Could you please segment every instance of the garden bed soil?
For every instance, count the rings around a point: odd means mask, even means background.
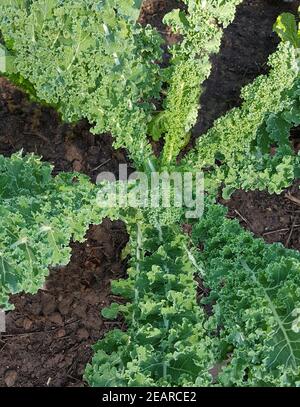
[[[73,252],[71,262],[67,267],[51,270],[45,289],[34,295],[21,294],[11,297],[16,309],[7,315],[7,332],[0,337],[0,387],[41,386],[85,386],[82,377],[85,365],[90,361],[92,354],[91,345],[113,327],[123,327],[123,321],[107,322],[101,317],[100,310],[114,299],[110,292],[110,280],[126,277],[126,261],[122,260],[121,253],[128,239],[124,225],[120,222],[111,222],[107,220],[102,225],[91,227],[84,244],[72,243]],[[89,132],[90,126],[84,121],[73,126],[61,122],[56,112],[28,101],[25,95],[2,78],[0,82],[0,154],[7,156],[22,149],[25,153],[34,152],[53,164],[55,174],[61,171],[77,171],[85,173],[95,182],[98,171],[111,171],[117,174],[119,163],[127,162],[126,153],[121,150],[115,151],[112,147],[112,139],[108,134],[97,138]],[[214,120],[231,108],[240,104],[240,89],[260,74],[268,72],[266,62],[269,54],[275,50],[278,40],[272,32],[272,26],[276,18],[281,12],[294,9],[300,2],[286,3],[282,1],[246,0],[239,8],[235,22],[226,30],[220,54],[214,58],[213,76],[206,82],[206,90],[201,100],[202,110],[193,132],[191,147],[197,138],[211,126]],[[222,201],[229,209],[229,216],[237,218],[243,226],[269,242],[281,242],[291,248],[300,250],[300,204],[299,181],[294,186],[280,196],[270,195],[264,192],[245,192],[237,191],[229,201]],[[181,2],[173,0],[145,0],[140,22],[155,25],[170,43],[177,39],[162,23],[162,16],[175,6],[183,7]],[[300,142],[299,133],[294,134],[295,145]]]

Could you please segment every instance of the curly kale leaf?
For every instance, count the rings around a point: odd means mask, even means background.
[[[109,213],[108,208],[105,213],[97,206],[96,195],[97,188],[85,176],[77,174],[61,174],[56,177],[51,177],[52,167],[48,164],[43,163],[32,154],[23,158],[20,154],[16,154],[9,158],[0,157],[0,307],[7,309],[12,308],[8,301],[9,294],[23,291],[34,294],[42,287],[48,272],[48,266],[66,265],[69,261],[71,251],[69,244],[71,239],[82,241],[88,228],[91,223],[100,224],[104,215]]]
[[[156,62],[162,59],[161,37],[150,27],[142,28],[136,21],[139,11],[140,1],[116,0],[112,1],[76,0],[36,0],[26,7],[24,2],[5,2],[0,11],[0,26],[7,48],[13,53],[16,72],[32,84],[36,95],[40,100],[57,108],[65,121],[73,122],[86,117],[93,126],[93,133],[111,132],[115,138],[115,148],[126,147],[137,165],[143,164],[146,157],[151,155],[151,149],[147,139],[147,125],[155,108],[151,100],[159,97],[161,82],[159,76],[159,66]]]
[[[205,284],[211,291],[205,302],[213,305],[214,315],[207,324],[215,335],[215,351],[223,365],[216,382],[226,386],[291,386],[300,384],[300,331],[299,327],[300,285],[300,253],[286,249],[280,244],[267,245],[262,239],[257,239],[249,232],[244,230],[238,223],[225,217],[226,210],[217,204],[208,207],[204,217],[193,230],[194,242],[203,245],[203,251],[199,253],[199,258],[203,263]]]
[[[115,330],[107,334],[104,339],[95,345],[95,355],[91,364],[87,367],[85,376],[90,385],[95,387],[118,386],[196,386],[207,385],[212,381],[208,370],[213,365],[209,337],[205,338],[204,321],[204,313],[197,304],[195,292],[196,286],[194,279],[195,268],[190,259],[186,238],[175,227],[155,227],[137,222],[137,224],[129,223],[131,239],[130,245],[132,257],[128,280],[122,280],[113,284],[113,293],[128,298],[129,303],[125,305],[112,304],[110,308],[104,311],[104,317],[115,318],[119,312],[124,315],[128,326],[127,332]]]
[[[164,102],[164,111],[154,118],[150,127],[150,133],[155,140],[163,136],[165,140],[165,144],[162,156],[162,164],[167,166],[175,160],[182,148],[188,144],[190,137],[190,131],[196,122],[198,115],[200,97],[203,90],[203,84],[210,74],[212,65],[210,57],[219,51],[224,28],[234,19],[236,8],[242,0],[229,0],[225,2],[198,2],[186,0],[187,11],[174,10],[165,16],[164,22],[172,28],[174,32],[179,33],[182,37],[182,41],[170,47],[171,58],[171,66],[165,70],[169,87],[167,96]]]
[[[236,189],[240,188],[249,189],[267,189],[271,192],[280,192],[291,183],[298,173],[299,163],[299,157],[291,150],[289,141],[287,142],[287,131],[298,122],[299,98],[299,71],[297,63],[297,50],[289,43],[281,43],[278,50],[270,57],[271,70],[269,75],[259,77],[251,84],[246,86],[242,91],[244,102],[241,107],[232,109],[224,116],[216,120],[213,127],[197,141],[196,149],[188,154],[183,160],[183,164],[187,169],[194,168],[206,171],[207,190],[214,193],[221,187],[226,198]],[[281,122],[284,126],[284,133],[278,128],[274,129],[273,117],[284,119],[287,123]],[[272,138],[276,137],[280,145],[275,157],[271,157]],[[264,126],[269,134],[266,138],[263,134]],[[270,150],[266,153],[266,146]]]

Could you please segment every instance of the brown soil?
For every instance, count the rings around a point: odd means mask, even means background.
[[[258,76],[268,72],[267,60],[269,55],[274,52],[279,41],[278,36],[273,31],[273,26],[278,15],[283,12],[291,11],[295,11],[295,5],[300,4],[300,0],[292,3],[286,3],[281,0],[245,0],[238,8],[235,21],[225,30],[220,53],[213,58],[213,68],[211,76],[206,82],[206,90],[201,99],[201,108],[199,112],[198,122],[194,128],[193,133],[194,139],[211,127],[215,119],[216,119],[232,108],[240,105],[241,101],[240,96],[240,91],[242,87],[251,82]]]
[[[91,227],[85,244],[72,243],[73,255],[70,264],[66,267],[52,271],[45,290],[40,290],[37,295],[18,295],[11,298],[17,309],[7,315],[7,333],[0,337],[0,386],[83,386],[82,373],[92,354],[91,345],[104,335],[107,330],[115,326],[122,326],[122,320],[112,323],[103,321],[99,311],[113,299],[110,293],[110,280],[126,276],[126,264],[121,261],[121,252],[128,239],[123,223],[105,221],[101,226]],[[54,173],[73,170],[87,173],[94,181],[99,169],[117,173],[119,163],[127,161],[124,151],[113,151],[111,136],[96,137],[90,134],[88,125],[85,121],[74,126],[63,124],[53,110],[29,102],[26,96],[3,79],[0,79],[0,153],[8,156],[22,148],[26,152],[35,152],[54,165]],[[226,31],[221,54],[214,59],[214,68],[212,76],[206,83],[206,91],[202,98],[203,107],[194,131],[194,139],[212,125],[214,119],[240,103],[239,94],[241,87],[255,78],[258,74],[265,73],[267,56],[275,49],[277,40],[272,31],[273,22],[280,12],[289,10],[300,2],[286,3],[280,1],[246,0],[239,9],[236,21]],[[289,247],[300,249],[299,227],[300,223],[300,206],[296,199],[273,196],[257,192],[237,192],[230,201],[224,202],[230,209],[230,215],[239,219],[243,225],[270,242],[281,241]],[[174,7],[182,6],[181,2],[174,0],[145,0],[141,22],[155,24],[169,42],[177,39],[161,22],[163,15]],[[298,183],[290,191],[292,197],[300,199]]]
[[[220,200],[229,208],[229,216],[238,219],[244,227],[250,230],[257,236],[263,237],[269,243],[279,242],[283,243],[286,247],[300,250],[300,182],[298,179],[293,186],[280,195],[271,195],[265,192],[253,191],[249,192],[239,191],[235,192],[231,200],[227,201]]]
[[[112,139],[109,135],[95,136],[89,132],[90,127],[88,123],[83,121],[76,125],[61,123],[59,116],[54,110],[40,106],[35,103],[30,103],[26,95],[14,87],[4,78],[0,78],[0,153],[6,156],[23,149],[24,153],[29,153],[33,152],[43,157],[44,160],[53,164],[55,174],[61,171],[77,171],[85,173],[95,180],[98,171],[111,171],[117,174],[119,163],[126,163],[125,151],[120,150],[115,151],[112,146]]]
[[[91,227],[87,237],[87,242],[83,244],[72,244],[73,252],[70,264],[65,268],[52,270],[45,289],[34,295],[18,295],[11,297],[16,309],[7,315],[7,333],[0,337],[0,351],[1,355],[0,372],[0,387],[6,386],[83,386],[82,376],[86,365],[90,360],[92,355],[91,347],[106,331],[115,327],[122,328],[123,321],[108,322],[101,317],[100,310],[116,299],[110,293],[110,284],[112,279],[124,278],[126,271],[126,263],[121,261],[120,254],[127,241],[122,222],[105,221],[100,227]]]

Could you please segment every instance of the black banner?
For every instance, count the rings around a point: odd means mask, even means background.
[[[271,403],[274,396],[274,401],[287,403],[289,396],[294,396],[299,397],[299,389],[259,388],[2,388],[0,391],[0,402],[3,406],[5,401],[12,403],[22,403],[26,402],[30,403],[30,407],[36,405],[40,407],[43,402],[52,403],[73,403],[80,404],[84,407],[88,407],[91,402],[93,407],[109,405],[133,406],[157,404],[161,405],[166,404],[181,404],[200,405],[206,403],[210,406],[214,403],[237,405],[241,407],[241,403],[255,403],[262,402]]]

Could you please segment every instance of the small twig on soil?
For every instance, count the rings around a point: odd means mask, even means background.
[[[272,234],[284,232],[287,232],[291,229],[289,228],[282,228],[284,229],[279,229],[263,233],[263,236],[271,235]],[[300,226],[300,225],[294,225],[294,228],[299,228]]]
[[[14,148],[12,149],[16,149],[15,145],[14,144],[10,139],[10,137],[8,140],[9,144]]]
[[[290,231],[290,232],[285,245],[288,247],[289,244],[293,233],[294,231],[297,218],[298,217],[295,217],[291,228]]]
[[[300,206],[300,199],[297,198],[288,193],[286,195],[285,193],[285,198],[286,198],[295,204]]]
[[[80,322],[80,319],[79,319],[72,321],[73,320],[69,321],[66,321],[64,325],[62,326],[67,326],[72,324],[75,323]]]
[[[119,304],[124,304],[124,302],[126,302],[122,297],[115,295],[110,295],[110,298],[117,302],[121,303]]]
[[[85,383],[80,379],[75,378],[77,377],[72,376],[69,374],[66,376],[70,379],[74,380],[79,383]]]
[[[249,68],[246,68],[243,74],[243,79],[245,79],[247,74],[248,74],[249,70]]]
[[[32,136],[36,136],[40,138],[47,143],[50,143],[50,140],[46,138],[46,137],[39,133],[24,132],[23,134],[25,135]]]
[[[3,336],[6,338],[21,337],[23,337],[28,336],[41,333],[51,332],[53,331],[35,331],[31,332],[25,333],[9,334]]]
[[[112,159],[111,158],[107,160],[95,168],[91,170],[93,172],[99,169],[110,162]]]
[[[51,333],[62,328],[62,326],[58,326],[59,327],[52,327],[51,329],[39,331],[35,331],[24,333],[8,334],[4,334],[3,337],[4,338],[23,337],[36,334]],[[80,321],[78,318],[78,320],[67,322],[63,325],[63,327],[79,322]]]
[[[61,337],[53,339],[57,341],[61,340],[65,340],[70,338],[70,335],[68,335]]]
[[[67,375],[67,377],[71,379],[76,381],[77,382],[81,382],[82,384],[82,380],[76,378],[70,375]]]
[[[250,228],[251,230],[251,225],[249,221],[236,209],[234,209],[234,212],[247,224]]]
[[[0,350],[0,353],[3,351],[6,346],[8,342],[5,342],[3,346]]]

